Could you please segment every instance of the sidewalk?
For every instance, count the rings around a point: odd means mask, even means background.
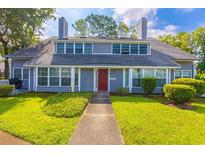
[[[11,135],[8,133],[1,131],[0,132],[0,145],[27,145],[31,144],[23,140]]]
[[[124,140],[123,139],[116,119],[112,108],[112,105],[109,98],[108,94],[104,93],[97,93],[94,97],[92,101],[88,105],[85,112],[80,121],[69,141],[69,144],[78,144],[78,145],[82,144],[89,145],[96,145],[94,144],[101,145],[120,145],[124,144]]]

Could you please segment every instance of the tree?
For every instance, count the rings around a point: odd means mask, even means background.
[[[111,17],[106,16],[102,15],[97,15],[91,14],[84,19],[80,19],[74,23],[73,27],[76,31],[77,35],[89,36],[90,35],[95,36],[99,36],[116,37],[117,35],[117,25],[115,20]]]
[[[132,25],[134,26],[130,26],[129,30],[130,32],[130,37],[133,38],[138,38],[138,36],[137,29],[135,28],[137,28],[136,25]]]
[[[76,20],[75,24],[72,24],[72,26],[76,31],[76,35],[79,36],[89,36],[90,34],[89,33],[88,24],[85,19],[81,19],[77,21]]]
[[[190,33],[186,32],[180,32],[175,35],[167,34],[168,35],[159,36],[159,40],[160,40],[170,45],[181,49],[192,54],[193,49],[192,48],[192,35]]]
[[[129,35],[129,28],[124,22],[120,22],[118,26],[118,37],[128,37]]]
[[[0,10],[0,43],[1,55],[6,55],[17,50],[28,46],[36,43],[40,40],[40,36],[42,36],[42,30],[43,30],[42,26],[43,24],[47,19],[54,18],[54,15],[55,9],[18,9],[14,8],[10,9],[2,8]],[[8,58],[5,58],[5,70],[4,74],[5,78],[8,78],[9,70],[8,62]]]
[[[197,28],[193,33],[192,31],[193,39],[193,43],[194,49],[196,53],[196,55],[197,55],[201,58],[201,62],[198,65],[198,69],[202,71],[205,71],[205,27],[201,27]]]

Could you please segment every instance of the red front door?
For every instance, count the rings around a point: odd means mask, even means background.
[[[108,85],[108,70],[106,69],[99,69],[98,72],[98,91],[107,91],[108,87],[107,89]]]

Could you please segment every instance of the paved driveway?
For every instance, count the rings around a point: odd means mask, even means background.
[[[88,105],[77,127],[74,132],[69,141],[69,144],[76,144],[81,145],[79,144],[93,145],[97,144],[98,145],[120,145],[124,144],[124,141],[122,136],[116,119],[113,111],[111,102],[107,93],[97,93],[94,97],[92,101]]]

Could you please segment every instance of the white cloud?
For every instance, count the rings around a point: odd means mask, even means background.
[[[126,8],[115,8],[117,9],[113,9],[114,15],[113,13],[113,17],[117,20],[123,20],[126,24],[130,25],[133,21],[135,22],[139,20],[140,18],[144,17],[151,18],[156,15],[157,11],[157,9],[156,8],[152,9],[154,8],[135,8],[137,9],[133,8],[130,9]]]
[[[168,25],[164,27],[162,28],[164,29],[151,29],[153,28],[149,29],[148,30],[148,37],[152,37],[156,38],[161,35],[168,34],[170,34],[175,35],[178,28],[177,26],[173,25]]]

